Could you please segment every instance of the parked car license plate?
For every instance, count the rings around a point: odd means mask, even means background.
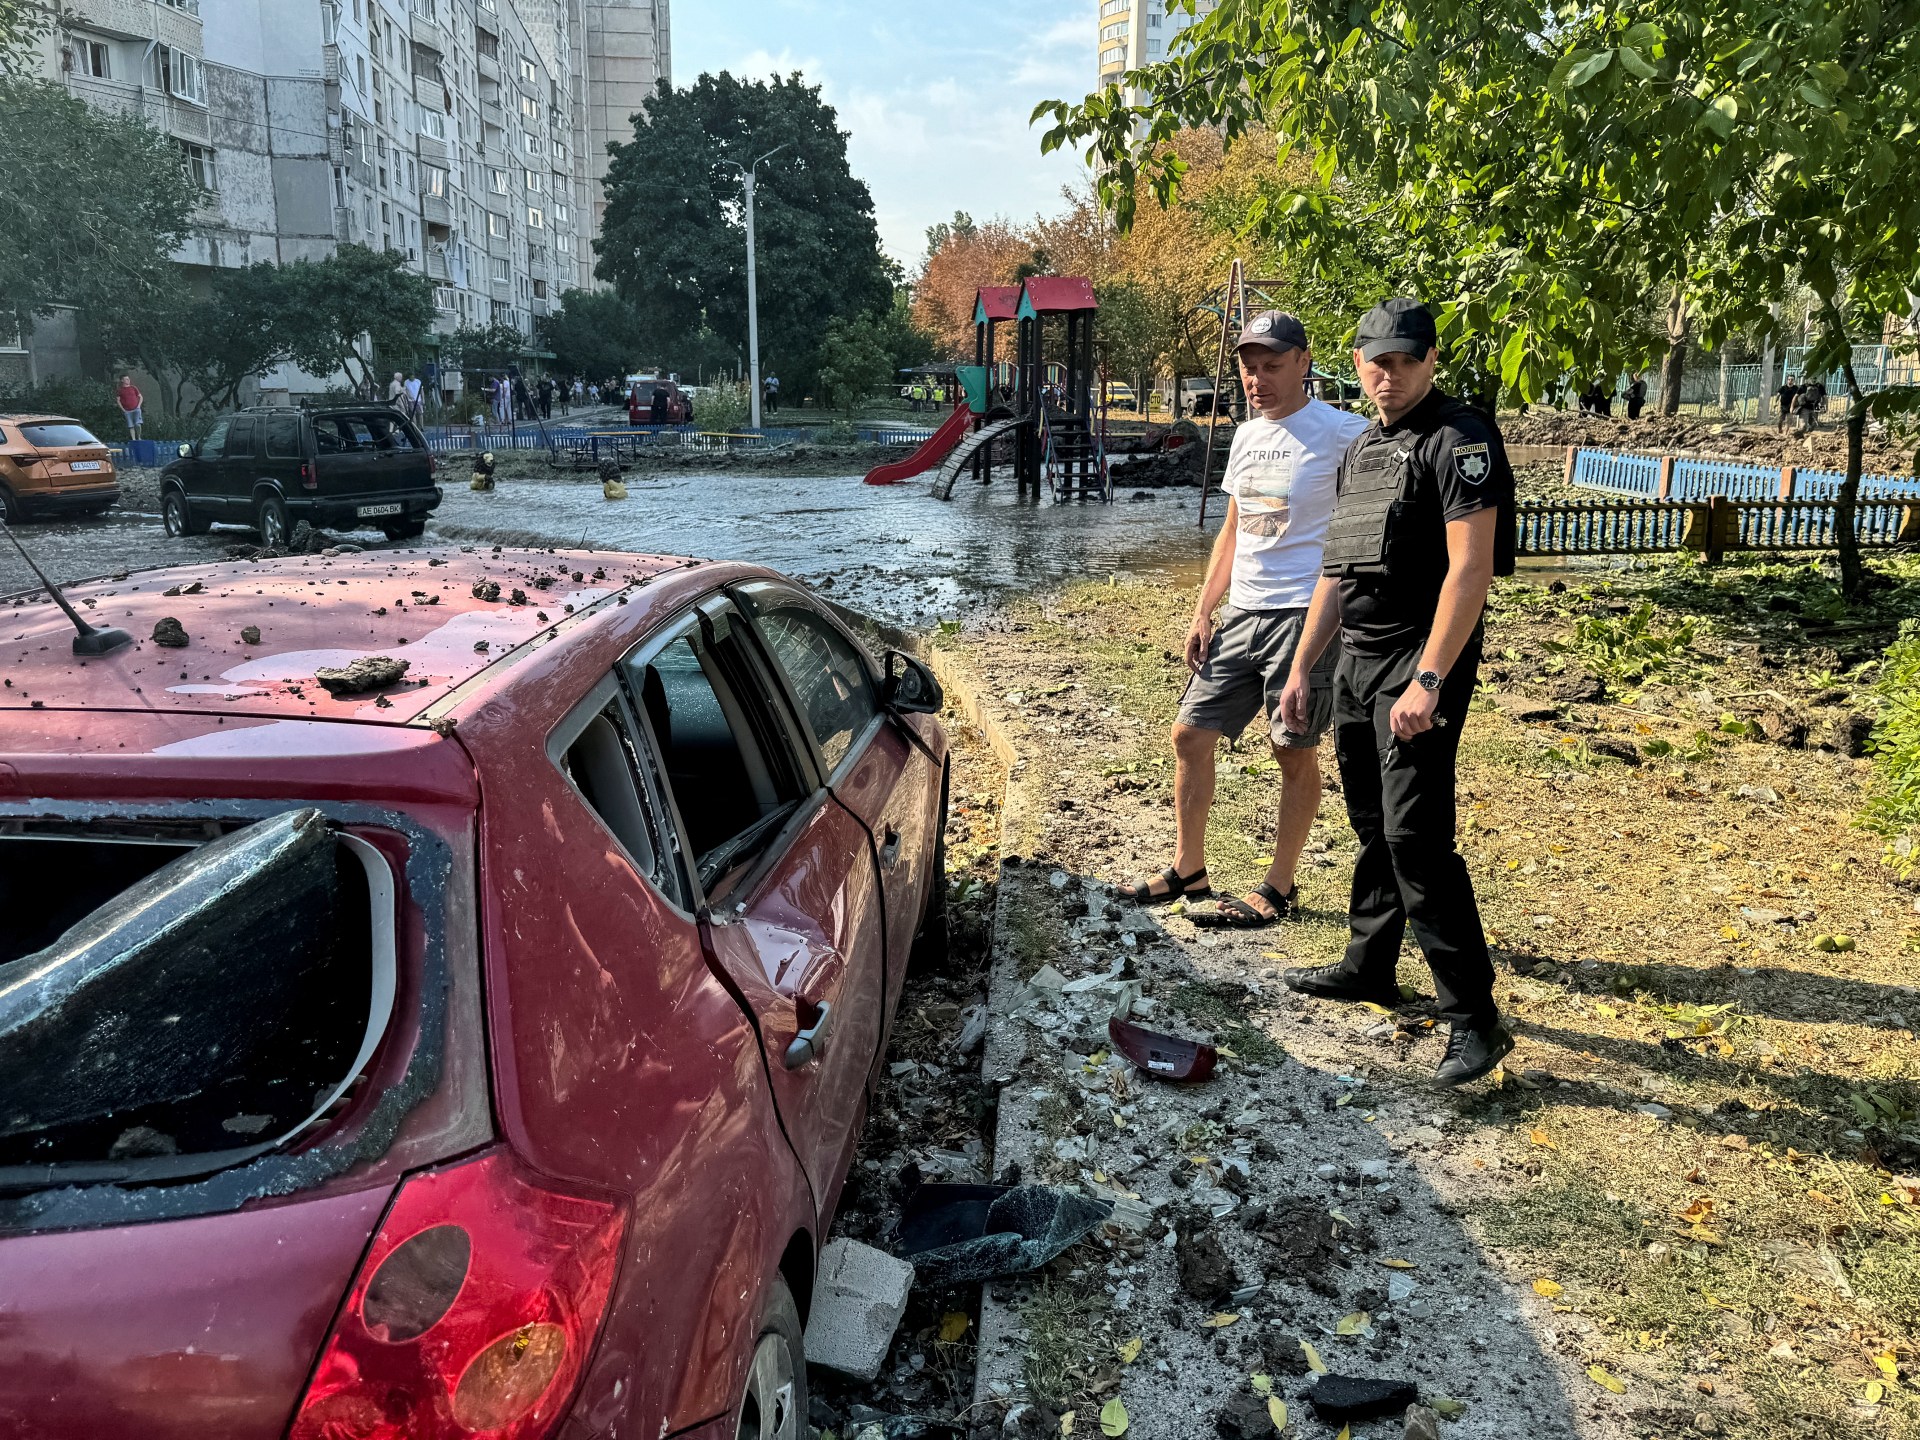
[[[70,463],[69,468],[71,472],[97,471],[102,468],[102,462],[97,460],[77,461]]]
[[[403,505],[397,504],[370,505],[357,507],[356,516],[360,518],[369,518],[381,516],[396,515],[402,513]]]

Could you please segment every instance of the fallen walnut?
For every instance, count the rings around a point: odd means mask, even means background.
[[[180,621],[173,617],[164,617],[155,624],[152,634],[153,641],[158,645],[170,648],[185,648],[189,643],[189,637]]]
[[[388,687],[400,681],[410,666],[410,662],[383,656],[362,657],[343,668],[322,667],[315,670],[315,678],[331,695],[340,696],[359,694]]]

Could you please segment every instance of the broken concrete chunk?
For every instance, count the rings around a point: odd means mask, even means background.
[[[1275,1433],[1265,1401],[1248,1393],[1242,1392],[1230,1397],[1215,1418],[1215,1430],[1226,1440],[1267,1440]]]
[[[1414,1405],[1406,1411],[1403,1440],[1441,1440],[1440,1421],[1438,1413],[1422,1405]]]
[[[140,1125],[128,1128],[120,1134],[109,1149],[108,1157],[115,1160],[153,1158],[178,1154],[179,1147],[173,1138],[148,1126]]]
[[[1408,1381],[1327,1373],[1304,1392],[1317,1417],[1328,1424],[1342,1424],[1403,1413],[1418,1400],[1417,1386]]]
[[[248,646],[258,646],[261,642],[261,632],[257,626],[248,626],[241,629],[241,641]]]
[[[410,662],[383,656],[370,656],[356,660],[344,668],[321,667],[315,670],[315,678],[329,693],[338,696],[359,694],[388,687],[399,682],[410,666]]]
[[[189,637],[180,621],[174,617],[164,617],[155,624],[152,634],[153,641],[158,645],[169,648],[185,648],[189,643]]]
[[[804,1342],[807,1363],[820,1365],[870,1381],[877,1377],[905,1307],[914,1276],[914,1267],[875,1248],[852,1240],[836,1239],[824,1247]]]

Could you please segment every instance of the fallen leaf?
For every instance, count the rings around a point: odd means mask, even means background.
[[[1285,1402],[1276,1396],[1268,1396],[1267,1401],[1267,1411],[1277,1433],[1283,1431],[1287,1423],[1288,1410]]]
[[[1415,1263],[1407,1260],[1395,1258],[1382,1258],[1377,1262],[1382,1266],[1398,1270],[1410,1270],[1416,1268]]]
[[[1457,1420],[1466,1413],[1467,1406],[1465,1402],[1448,1396],[1434,1396],[1426,1400],[1427,1405],[1443,1418],[1452,1421]]]
[[[969,1317],[963,1312],[948,1312],[943,1315],[938,1332],[940,1340],[951,1343],[959,1340],[963,1337],[970,1325]]]
[[[1309,1342],[1301,1340],[1301,1347],[1310,1369],[1317,1374],[1328,1374],[1328,1368],[1315,1347]]]
[[[1337,1322],[1335,1334],[1343,1336],[1350,1336],[1363,1333],[1369,1329],[1371,1322],[1370,1314],[1365,1311],[1355,1311],[1344,1316]]]
[[[1692,1201],[1684,1210],[1677,1212],[1678,1218],[1690,1224],[1697,1224],[1707,1218],[1713,1212],[1714,1202],[1710,1197],[1702,1196]]]
[[[1130,1364],[1137,1359],[1141,1352],[1143,1345],[1142,1337],[1135,1336],[1119,1344],[1115,1347],[1122,1364]]]
[[[1059,1419],[1059,1433],[1063,1436],[1071,1436],[1074,1432],[1074,1425],[1077,1412],[1071,1410],[1062,1413]]]
[[[1552,1279],[1544,1277],[1534,1279],[1532,1286],[1534,1292],[1544,1298],[1553,1299],[1560,1297],[1563,1293],[1563,1287]]]
[[[1351,1432],[1350,1425],[1343,1424],[1342,1429],[1334,1440],[1351,1440]]]
[[[1586,1373],[1594,1383],[1615,1394],[1625,1394],[1626,1385],[1600,1365],[1596,1364],[1589,1367]]]
[[[1386,1007],[1375,1002],[1362,1001],[1363,1008],[1381,1016],[1389,1016],[1393,1013]]]
[[[1250,1377],[1250,1385],[1254,1395],[1263,1397],[1271,1395],[1274,1391],[1271,1377],[1262,1373],[1253,1373]]]
[[[1344,1107],[1351,1104],[1354,1097],[1350,1092],[1341,1094],[1335,1102],[1336,1108]]]
[[[1885,1396],[1885,1387],[1882,1381],[1874,1380],[1866,1383],[1863,1390],[1863,1397],[1868,1403],[1877,1405]]]
[[[1354,1222],[1339,1209],[1332,1209],[1328,1212],[1330,1217],[1352,1228]]]
[[[1532,1128],[1529,1133],[1529,1139],[1533,1145],[1549,1148],[1558,1148],[1557,1144],[1545,1130],[1538,1128]]]
[[[1240,1317],[1238,1313],[1230,1312],[1219,1312],[1212,1315],[1202,1322],[1203,1328],[1224,1328],[1237,1322]]]
[[[1898,1374],[1897,1360],[1893,1352],[1883,1352],[1873,1357],[1873,1362],[1887,1380],[1898,1383]]]
[[[1102,1434],[1108,1437],[1116,1437],[1126,1434],[1129,1423],[1129,1417],[1123,1402],[1117,1397],[1106,1402],[1102,1407],[1100,1414],[1100,1422]]]

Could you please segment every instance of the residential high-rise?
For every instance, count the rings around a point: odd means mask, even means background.
[[[1124,72],[1164,59],[1172,37],[1198,18],[1183,11],[1168,12],[1164,0],[1102,0],[1098,13],[1097,64],[1097,85],[1103,88],[1117,83]],[[1144,94],[1133,88],[1126,96],[1131,103],[1144,103]],[[1212,11],[1215,0],[1200,0],[1198,15]]]
[[[55,0],[54,25],[43,42],[45,72],[90,103],[139,113],[176,140],[185,169],[206,191],[193,233],[173,258],[201,278],[222,267],[323,257],[344,241],[400,252],[435,284],[436,333],[499,320],[528,335],[568,288],[590,285],[608,142],[630,134],[629,115],[671,69],[667,0],[179,0]],[[33,379],[72,370],[71,328],[54,322],[34,335]],[[283,369],[265,390],[312,390],[326,382]]]

